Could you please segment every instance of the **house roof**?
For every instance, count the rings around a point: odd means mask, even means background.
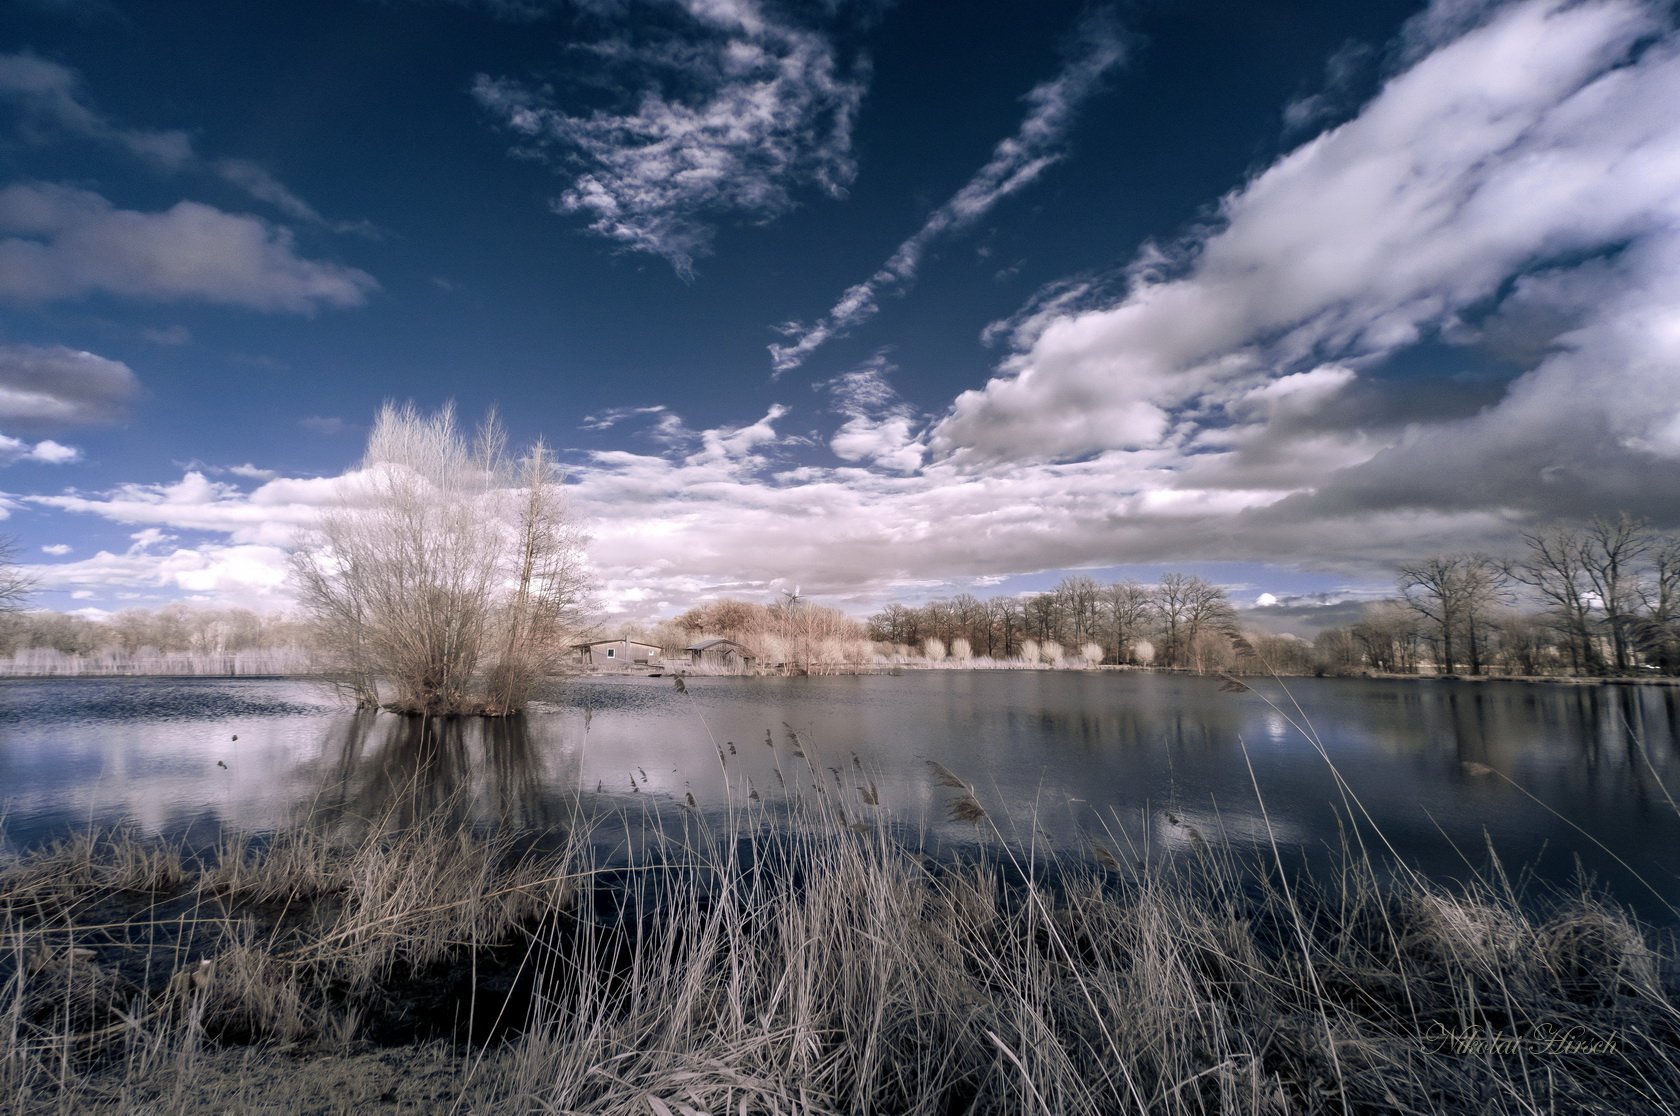
[[[615,638],[611,639],[602,639],[574,645],[581,648],[592,648],[600,646],[609,646],[626,645],[659,650],[663,649],[658,645],[632,640]]]
[[[750,654],[744,646],[726,638],[713,638],[704,640],[689,645],[684,649],[691,652],[733,648],[745,654]]]

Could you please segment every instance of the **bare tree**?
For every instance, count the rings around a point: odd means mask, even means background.
[[[1470,674],[1482,674],[1490,612],[1506,595],[1507,574],[1501,564],[1482,554],[1460,554],[1435,557],[1400,567],[1399,588],[1405,602],[1438,630],[1440,650],[1438,665],[1440,673],[1452,673],[1463,654]]]
[[[1235,631],[1235,613],[1224,590],[1198,576],[1179,573],[1165,574],[1154,593],[1155,612],[1162,625],[1165,645],[1162,653],[1168,666],[1196,665],[1199,670],[1209,658],[1210,647],[1198,638],[1203,632],[1222,633]]]
[[[1563,635],[1572,673],[1601,673],[1604,665],[1593,633],[1590,601],[1592,592],[1585,565],[1584,553],[1588,545],[1585,533],[1566,524],[1555,524],[1540,531],[1521,535],[1528,550],[1527,559],[1510,564],[1511,577],[1533,588],[1548,605],[1554,627]]]
[[[378,704],[381,682],[395,686],[397,709],[432,714],[513,712],[522,706],[536,677],[553,666],[580,624],[585,590],[582,538],[566,516],[554,465],[540,443],[519,461],[509,457],[503,432],[492,416],[470,445],[457,429],[452,406],[426,417],[411,407],[386,404],[375,423],[356,483],[339,504],[324,511],[316,530],[300,538],[292,556],[300,603],[313,621],[321,648],[362,705]]]
[[[999,597],[989,602],[988,609],[991,624],[997,631],[998,644],[995,649],[989,645],[988,654],[1007,659],[1013,657],[1017,649],[1017,639],[1025,625],[1020,601],[1007,597]]]
[[[17,559],[17,547],[14,540],[0,538],[0,613],[10,613],[20,611],[36,583],[35,577],[23,571]]]
[[[1581,560],[1587,578],[1604,614],[1605,624],[1610,636],[1614,671],[1624,674],[1632,668],[1632,633],[1638,605],[1637,564],[1652,548],[1653,539],[1644,522],[1621,512],[1614,521],[1595,516],[1584,533]]]
[[[1417,669],[1419,634],[1417,615],[1403,604],[1395,601],[1382,601],[1366,606],[1362,618],[1351,627],[1350,634],[1359,647],[1366,663],[1374,670],[1386,672],[1415,673]]]
[[[1638,650],[1655,666],[1668,673],[1680,673],[1680,536],[1668,535],[1654,540],[1650,549],[1650,566],[1638,589],[1643,611],[1635,626],[1635,640]]]
[[[1123,664],[1132,660],[1134,642],[1142,637],[1153,616],[1154,606],[1150,590],[1134,580],[1110,584],[1102,589],[1102,612],[1115,661]]]

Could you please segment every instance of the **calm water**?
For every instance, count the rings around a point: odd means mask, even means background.
[[[581,804],[719,803],[753,789],[769,802],[814,783],[856,815],[869,813],[858,786],[872,784],[883,808],[933,841],[974,840],[977,826],[948,816],[955,792],[936,783],[931,760],[973,784],[990,822],[1005,834],[1087,851],[1093,839],[1124,855],[1162,856],[1202,840],[1252,846],[1271,832],[1288,849],[1309,851],[1337,843],[1350,813],[1325,758],[1289,720],[1304,720],[1276,684],[1259,683],[1254,693],[1222,693],[1217,680],[1157,675],[1062,672],[924,672],[895,677],[689,679],[685,696],[667,679],[602,678],[562,685],[520,723],[467,722],[421,738],[401,717],[351,713],[323,689],[288,680],[7,680],[0,683],[0,819],[14,849],[72,829],[127,821],[150,833],[209,832],[223,822],[261,830],[305,818],[409,817],[445,808],[537,827],[565,824]],[[1288,688],[1354,797],[1355,828],[1376,843],[1364,813],[1407,861],[1440,878],[1463,877],[1496,850],[1508,870],[1562,883],[1579,863],[1647,917],[1673,923],[1680,893],[1680,749],[1680,689],[1298,679]],[[789,730],[796,731],[808,759],[797,758]]]

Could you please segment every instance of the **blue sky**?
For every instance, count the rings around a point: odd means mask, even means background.
[[[721,593],[761,597],[786,584],[861,614],[890,599],[1035,589],[1077,569],[1109,578],[1188,568],[1230,585],[1235,599],[1340,600],[1385,592],[1395,560],[1462,547],[1508,548],[1521,527],[1621,507],[1671,528],[1680,516],[1680,54],[1672,5],[1631,0],[1397,3],[770,3],[757,0],[397,0],[275,5],[19,0],[0,24],[0,524],[40,579],[42,606],[107,611],[183,598],[284,608],[285,548],[357,464],[368,421],[386,398],[501,413],[516,440],[542,436],[561,450],[609,611],[653,617]]]

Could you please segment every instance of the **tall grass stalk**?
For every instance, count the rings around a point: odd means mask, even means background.
[[[202,1110],[260,1096],[298,1108],[346,1103],[343,1066],[383,1083],[368,1105],[407,1103],[424,1082],[389,1065],[392,1044],[428,1071],[421,1107],[460,1111],[789,1113],[1660,1112],[1680,1099],[1680,1018],[1673,956],[1662,938],[1585,889],[1534,913],[1497,874],[1448,889],[1384,866],[1351,841],[1333,874],[1296,875],[1273,843],[1257,859],[1212,834],[1177,851],[1130,844],[1116,819],[1095,861],[1001,834],[970,783],[935,766],[928,793],[976,803],[966,854],[932,860],[869,798],[860,765],[832,767],[792,728],[772,746],[786,792],[708,812],[647,794],[548,844],[444,821],[291,830],[198,853],[123,834],[73,840],[0,867],[0,1105],[9,1111]]]

